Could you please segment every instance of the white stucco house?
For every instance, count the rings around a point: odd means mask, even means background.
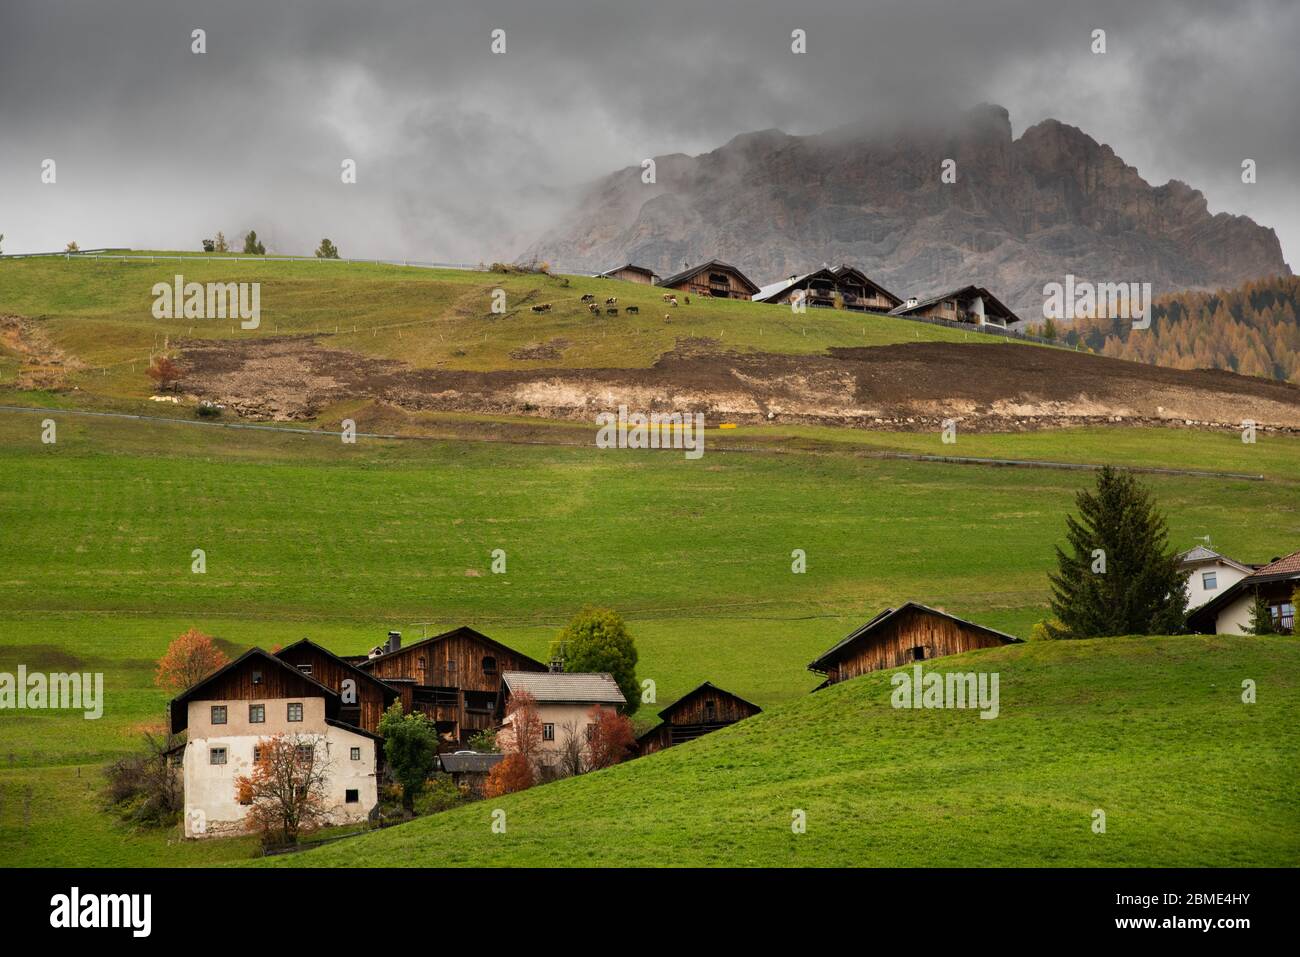
[[[1188,617],[1188,627],[1193,632],[1211,634],[1250,634],[1251,612],[1257,598],[1262,599],[1270,614],[1275,629],[1285,634],[1295,634],[1295,609],[1294,596],[1300,583],[1300,550],[1280,557],[1253,571],[1191,611]]]
[[[378,801],[381,737],[339,720],[341,696],[294,666],[260,649],[252,649],[172,700],[170,710],[172,734],[186,733],[181,769],[184,787],[184,835],[191,839],[247,833],[247,807],[240,803],[235,780],[253,770],[258,748],[268,739],[283,734],[300,747],[312,747],[314,761],[324,765],[326,824],[342,824],[365,820]]]
[[[576,735],[579,742],[586,742],[594,717],[593,709],[615,712],[626,703],[626,698],[609,673],[509,672],[502,673],[503,689],[507,699],[524,691],[533,697],[542,723],[541,760],[542,764],[557,764],[569,737]],[[513,716],[508,712],[497,740],[508,750]]]
[[[1179,555],[1180,566],[1188,577],[1188,611],[1195,609],[1216,597],[1256,570],[1255,566],[1243,563],[1223,555],[1205,546],[1198,546]]]

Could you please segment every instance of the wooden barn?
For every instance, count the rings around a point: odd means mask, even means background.
[[[305,638],[276,652],[276,657],[294,666],[301,672],[340,694],[340,720],[372,733],[378,733],[379,722],[384,711],[400,695],[397,690],[356,665]]]
[[[808,307],[839,308],[854,311],[887,313],[901,303],[901,299],[871,280],[861,271],[845,264],[833,269],[827,267],[802,275],[791,276],[787,279],[765,286],[753,297],[757,301],[787,305],[801,296]]]
[[[594,278],[606,278],[652,285],[660,277],[651,269],[630,263],[598,274]]]
[[[949,321],[1006,327],[1020,321],[1019,317],[983,287],[967,286],[956,290],[920,300],[910,299],[890,311],[890,315],[923,317]]]
[[[398,690],[404,711],[421,711],[434,721],[444,744],[453,749],[477,732],[497,725],[503,713],[501,673],[508,671],[548,671],[547,666],[468,627],[461,627],[402,647],[400,634],[392,631],[387,642],[358,667]]]
[[[749,300],[759,291],[759,287],[735,267],[717,260],[711,260],[706,263],[688,268],[659,282],[659,286],[678,290],[686,294],[702,297],[724,298]]]
[[[719,688],[707,681],[659,712],[662,723],[644,734],[638,740],[638,752],[643,755],[694,739],[759,713],[761,708],[732,693]]]
[[[1021,639],[971,622],[915,602],[909,602],[896,609],[887,609],[840,641],[810,664],[809,670],[826,676],[826,680],[815,690],[871,672],[982,648],[1018,643]]]
[[[500,753],[456,752],[439,754],[439,764],[442,771],[450,775],[454,784],[463,792],[474,795],[481,796],[488,776],[494,766],[504,759],[505,755]]]

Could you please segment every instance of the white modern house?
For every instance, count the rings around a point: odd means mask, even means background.
[[[506,700],[525,692],[533,698],[542,726],[542,735],[540,760],[544,764],[557,764],[569,739],[575,737],[579,743],[586,743],[598,711],[616,711],[627,702],[616,681],[607,673],[575,673],[506,671],[502,676]],[[509,745],[513,715],[507,714],[498,741]]]
[[[1179,556],[1180,566],[1188,576],[1188,599],[1187,608],[1189,612],[1203,605],[1255,571],[1256,567],[1235,560],[1204,546],[1197,546]]]

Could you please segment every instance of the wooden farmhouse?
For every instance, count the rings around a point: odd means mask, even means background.
[[[547,666],[468,627],[462,627],[402,647],[400,634],[391,632],[387,643],[358,667],[398,690],[405,712],[420,711],[434,721],[441,739],[449,750],[454,750],[475,733],[497,726],[503,714],[502,675],[506,672],[547,672]]]
[[[706,681],[658,713],[663,722],[638,738],[638,752],[643,755],[694,739],[759,713],[762,708]]]
[[[607,278],[653,285],[659,277],[657,273],[646,267],[636,265],[628,262],[622,266],[597,274],[594,278]]]
[[[847,265],[842,265],[834,269],[826,267],[801,276],[795,275],[781,281],[764,286],[753,298],[757,301],[788,305],[800,298],[807,307],[840,308],[853,311],[886,313],[902,304],[901,299],[870,279],[861,271]]]
[[[825,675],[827,679],[815,690],[874,671],[888,669],[911,663],[988,647],[1021,642],[1019,638],[979,625],[915,602],[909,602],[896,609],[887,609],[840,641],[810,664],[809,670]]]
[[[329,687],[340,695],[340,720],[373,733],[377,733],[382,713],[400,696],[397,690],[356,665],[305,638],[276,652],[276,657],[294,666],[302,673]]]
[[[382,752],[379,736],[342,721],[342,695],[288,662],[255,647],[174,698],[169,705],[171,734],[187,736],[181,763],[184,792],[184,835],[195,838],[245,833],[247,809],[240,801],[235,779],[252,771],[263,742],[280,734],[313,751],[313,759],[326,767],[323,801],[328,824],[340,824],[365,820],[377,804]]]
[[[956,290],[920,300],[913,298],[908,300],[890,311],[891,316],[913,316],[959,322],[1006,327],[1020,321],[1019,317],[983,287],[967,286]]]
[[[759,287],[735,267],[716,260],[711,260],[706,263],[688,268],[659,282],[659,286],[680,291],[685,294],[706,297],[749,300],[759,291]]]

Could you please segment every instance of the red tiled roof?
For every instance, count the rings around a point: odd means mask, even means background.
[[[1300,574],[1300,550],[1278,559],[1256,570],[1250,578],[1261,578],[1271,576],[1294,574]]]

